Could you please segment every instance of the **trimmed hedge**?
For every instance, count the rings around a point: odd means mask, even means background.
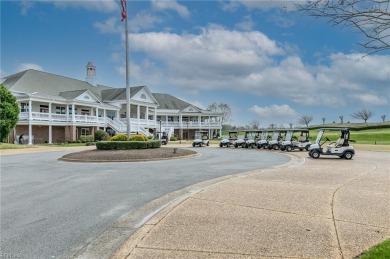
[[[119,150],[128,149],[141,149],[156,148],[160,148],[161,146],[161,141],[159,140],[152,140],[148,141],[101,141],[96,143],[96,145],[97,149],[106,150],[116,150],[121,149]]]
[[[148,141],[148,139],[145,135],[139,134],[135,134],[131,135],[129,140],[132,141]]]

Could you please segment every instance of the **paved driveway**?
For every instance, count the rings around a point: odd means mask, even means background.
[[[56,160],[67,152],[50,152],[1,156],[1,254],[26,258],[69,258],[83,253],[84,249],[121,217],[166,194],[200,182],[219,177],[272,166],[288,162],[289,158],[285,155],[257,150],[209,148],[196,148],[200,155],[192,158],[164,161],[131,163],[71,163]],[[131,233],[131,229],[123,232],[123,238]]]

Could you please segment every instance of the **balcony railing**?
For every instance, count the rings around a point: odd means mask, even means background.
[[[57,122],[62,124],[67,123],[96,124],[100,126],[104,126],[110,124],[114,125],[120,128],[124,125],[126,125],[126,119],[120,119],[110,120],[109,118],[93,116],[90,115],[54,114],[35,112],[31,112],[31,119],[28,112],[21,112],[19,115],[19,121],[26,121],[30,120],[35,121],[41,121],[43,124],[51,122]],[[179,121],[161,121],[161,127],[172,127],[176,129],[197,128],[221,128],[221,122],[204,122],[192,121],[188,122],[184,121],[180,123]],[[131,118],[130,122],[132,126],[138,126],[146,128],[158,128],[160,125],[160,121],[151,120],[145,119],[141,119]]]

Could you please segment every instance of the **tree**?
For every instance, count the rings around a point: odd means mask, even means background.
[[[8,135],[11,131],[16,125],[18,121],[19,115],[19,108],[15,97],[11,94],[9,90],[1,84],[0,85],[0,141],[3,141]]]
[[[301,115],[301,117],[299,119],[299,123],[301,124],[305,124],[306,126],[307,127],[308,127],[310,122],[313,120],[313,116],[305,115]]]
[[[372,111],[364,109],[361,110],[356,112],[355,112],[351,115],[353,118],[360,119],[364,120],[365,122],[366,123],[368,119],[372,117],[375,114]]]
[[[290,129],[294,128],[293,127],[293,123],[289,123]]]
[[[340,120],[340,123],[343,124],[345,122],[343,120],[344,116],[342,115],[339,116]]]
[[[214,102],[207,107],[207,110],[210,110],[216,112],[221,113],[221,124],[223,125],[228,122],[230,121],[231,117],[232,111],[231,107],[227,104],[223,103],[218,103]]]
[[[253,120],[249,123],[249,126],[253,129],[259,129],[260,123],[258,120],[255,119]]]
[[[381,119],[382,119],[384,123],[385,121],[386,115],[381,115]]]
[[[371,54],[376,52],[390,49],[390,34],[390,15],[389,11],[390,6],[388,0],[308,0],[303,4],[298,4],[298,10],[312,17],[328,19],[333,26],[349,26],[354,28],[361,32],[365,36],[366,40],[363,42],[358,44],[367,49]]]
[[[273,129],[277,127],[277,125],[273,123],[271,123],[268,128]]]

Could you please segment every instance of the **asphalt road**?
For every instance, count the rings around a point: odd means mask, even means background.
[[[194,148],[202,155],[190,158],[149,162],[123,163],[73,163],[56,160],[68,152],[54,152],[1,156],[1,254],[10,258],[72,258],[81,254],[85,247],[112,226],[122,216],[133,212],[142,206],[166,194],[203,181],[256,169],[269,167],[289,162],[288,156],[261,150],[207,148]]]

